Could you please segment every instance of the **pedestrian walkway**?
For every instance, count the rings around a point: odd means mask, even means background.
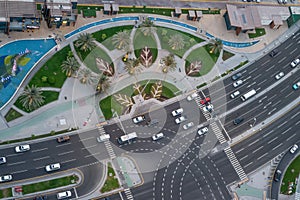
[[[247,178],[247,176],[244,171],[236,157],[233,152],[231,148],[229,147],[228,147],[224,149],[224,151],[229,159],[234,168],[238,175],[241,180],[241,181],[245,181]]]

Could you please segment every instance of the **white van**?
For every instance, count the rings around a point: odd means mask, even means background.
[[[108,134],[104,134],[98,137],[97,138],[98,143],[99,142],[103,142],[109,140],[110,139],[110,135]]]
[[[61,192],[57,194],[57,199],[62,200],[60,199],[65,199],[72,196],[72,195],[71,191],[64,191],[66,192]]]

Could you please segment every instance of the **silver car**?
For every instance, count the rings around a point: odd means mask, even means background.
[[[0,182],[5,182],[13,180],[12,179],[12,175],[3,175],[5,176],[0,176]]]
[[[184,129],[186,130],[190,128],[195,124],[193,122],[190,122],[186,124],[183,126],[183,130]]]

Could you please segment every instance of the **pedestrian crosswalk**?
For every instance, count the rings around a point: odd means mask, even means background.
[[[224,151],[229,159],[234,168],[238,175],[241,180],[243,180],[247,179],[247,176],[244,171],[236,157],[233,152],[231,148],[232,147],[228,147],[224,149]]]
[[[134,199],[132,194],[130,188],[126,188],[124,191],[127,199],[129,200],[133,200]]]
[[[110,144],[109,140],[105,141],[104,140],[104,144],[106,148],[111,159],[117,158],[116,157],[116,156],[112,147],[111,142]],[[98,132],[99,130],[100,135],[104,135],[105,134],[105,130],[104,130],[103,126],[97,126],[98,128]]]

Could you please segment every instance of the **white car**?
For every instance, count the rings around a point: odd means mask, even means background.
[[[297,151],[298,147],[299,146],[295,144],[291,147],[290,152],[292,154],[293,154]]]
[[[60,169],[61,165],[60,167],[60,163],[54,163],[56,164],[51,164],[46,166],[45,169],[47,172],[55,171]]]
[[[153,141],[155,141],[160,139],[164,137],[164,134],[163,133],[159,133],[152,136]]]
[[[30,145],[26,144],[27,145],[20,145],[16,147],[15,148],[15,152],[19,153],[20,152],[25,152],[30,150]]]
[[[187,95],[187,100],[190,101],[196,98],[198,95],[197,93],[194,93],[192,94],[188,96]]]
[[[284,76],[285,75],[284,72],[281,72],[279,73],[275,76],[276,81],[277,80],[278,80]]]
[[[0,182],[5,182],[13,180],[12,179],[12,175],[3,175],[5,176],[0,176]]]
[[[57,194],[57,199],[61,200],[59,199],[65,199],[72,196],[72,195],[71,191],[64,191],[66,192],[61,192]]]
[[[300,59],[298,58],[296,59],[295,60],[291,62],[291,67],[293,67],[293,68],[297,66],[300,62]]]
[[[139,116],[134,118],[133,117],[133,122],[136,124],[141,122],[145,120],[145,116]]]
[[[184,125],[183,124],[183,129],[187,130],[187,129],[191,128],[194,124],[193,122],[190,122],[188,123]]]
[[[233,100],[234,98],[240,95],[240,92],[238,91],[233,92],[230,96]]]
[[[242,83],[243,85],[243,80],[239,80],[233,83],[233,87],[237,87],[241,85]]]
[[[211,112],[213,108],[213,106],[211,103],[210,105],[203,107],[203,111],[206,112]]]
[[[183,113],[183,109],[181,108],[178,109],[173,111],[172,110],[172,114],[174,117],[179,115]]]
[[[200,129],[199,128],[198,133],[200,136],[206,134],[208,132],[208,128],[206,127]]]
[[[2,164],[6,163],[6,158],[4,157],[0,157],[0,164]]]
[[[299,89],[300,85],[300,81],[294,84],[292,85],[294,86],[292,86],[294,90],[295,90]]]
[[[110,139],[110,135],[108,134],[102,134],[104,135],[99,135],[101,136],[97,137],[97,141],[100,142],[108,141]]]
[[[179,118],[175,119],[176,124],[180,124],[182,122],[187,120],[185,116],[180,116]]]

